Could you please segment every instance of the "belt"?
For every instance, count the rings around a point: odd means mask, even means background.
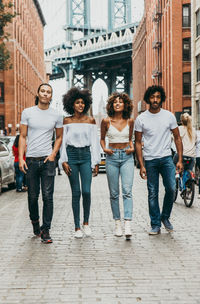
[[[47,156],[44,156],[40,157],[26,157],[26,161],[27,160],[40,161],[45,160]]]

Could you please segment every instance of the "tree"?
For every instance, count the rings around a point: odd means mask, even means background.
[[[3,3],[3,0],[0,0],[0,70],[5,70],[11,68],[12,66],[10,62],[10,54],[6,47],[6,43],[4,42],[8,41],[9,35],[10,37],[9,33],[5,32],[5,27],[9,24],[7,23],[11,23],[13,18],[16,16],[16,12],[13,13],[13,8],[12,10],[13,4],[11,1]]]

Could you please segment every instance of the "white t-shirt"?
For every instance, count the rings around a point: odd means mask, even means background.
[[[26,157],[38,157],[47,156],[51,154],[52,150],[52,140],[54,128],[63,128],[63,117],[59,114],[53,108],[49,108],[46,110],[42,110],[37,106],[32,106],[34,107],[26,108],[22,113],[21,120],[21,124],[28,126],[28,139]]]
[[[171,156],[171,130],[177,128],[177,122],[175,116],[170,112],[161,108],[159,113],[154,114],[147,110],[138,116],[135,122],[135,128],[134,126],[135,131],[141,132],[143,133],[144,143],[143,153],[145,160],[150,160],[167,156]]]
[[[179,130],[183,145],[183,154],[184,156],[195,157],[196,155],[196,131],[193,127],[192,130],[192,139],[190,140],[187,130],[187,127],[183,126],[179,126]]]

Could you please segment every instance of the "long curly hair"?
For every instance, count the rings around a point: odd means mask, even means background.
[[[149,102],[151,95],[152,95],[156,92],[159,92],[161,95],[161,103],[165,101],[166,97],[165,92],[162,86],[154,85],[153,86],[149,86],[145,92],[144,97],[144,101],[148,104],[150,104],[150,100]]]
[[[74,113],[74,102],[78,99],[83,99],[85,106],[83,113],[87,113],[92,103],[92,96],[89,90],[87,89],[81,89],[76,87],[72,87],[63,97],[62,101],[63,103],[63,108],[66,113],[73,115]]]
[[[109,117],[113,117],[115,113],[113,105],[114,102],[118,97],[123,100],[124,104],[124,109],[122,115],[123,118],[125,119],[129,119],[131,116],[133,109],[133,105],[132,101],[128,95],[129,94],[123,93],[115,92],[110,96],[109,97],[107,101],[106,110],[107,110],[107,114]]]

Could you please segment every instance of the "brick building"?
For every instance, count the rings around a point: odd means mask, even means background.
[[[145,0],[146,33],[146,87],[153,84],[159,84],[163,86],[166,92],[167,99],[163,107],[173,112],[179,121],[181,111],[186,111],[191,112],[191,13],[190,0],[181,0],[177,1],[171,0]]]
[[[198,0],[191,0],[191,23],[192,21],[191,29],[192,53],[192,86],[192,113],[193,123],[196,128],[200,128],[200,1]]]
[[[20,122],[21,111],[25,108],[34,105],[34,98],[36,94],[37,88],[40,83],[46,80],[43,46],[43,29],[45,22],[38,0],[15,0],[15,9],[18,14],[14,19],[12,23],[8,25],[7,30],[10,34],[9,42],[7,42],[7,47],[10,52],[13,69],[5,71],[0,71],[0,89],[1,94],[0,99],[0,130],[2,130],[6,127],[11,127],[11,132],[13,135]]]

